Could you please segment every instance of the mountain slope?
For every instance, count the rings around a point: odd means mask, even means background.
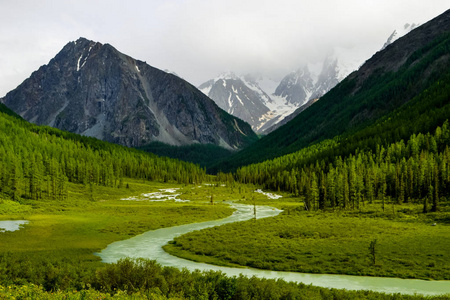
[[[356,49],[347,49],[336,47],[326,56],[323,62],[316,64],[309,63],[295,71],[285,76],[278,86],[274,95],[284,98],[288,102],[296,104],[299,107],[311,100],[319,98],[325,94],[351,73],[357,70],[363,63],[367,57],[362,56],[360,52]],[[394,31],[388,38],[382,48],[382,50],[399,38],[419,26],[415,24],[405,24],[403,28]],[[268,132],[275,130],[271,129]]]
[[[157,181],[194,182],[201,182],[205,175],[205,171],[196,165],[176,160],[158,156],[122,146],[101,141],[96,139],[58,130],[47,126],[39,126],[10,115],[0,112],[0,183],[0,195],[15,200],[22,198],[37,200],[41,198],[43,194],[50,198],[61,200],[67,198],[67,182],[77,183],[85,186],[89,184],[124,188],[122,177],[151,179]]]
[[[4,114],[12,116],[19,119],[23,119],[13,111],[6,106],[4,104],[0,103],[0,113],[4,113]]]
[[[215,79],[209,80],[198,87],[203,93],[212,99],[221,108],[231,114],[247,122],[252,126],[253,130],[257,131],[264,123],[268,119],[269,109],[264,103],[271,101],[270,97],[263,91],[259,87],[256,82],[251,82],[239,77],[232,73],[225,73]]]
[[[450,10],[407,34],[376,54],[361,67],[358,71],[351,74],[343,81],[300,115],[288,123],[221,164],[218,168],[223,170],[234,169],[238,166],[258,162],[296,151],[313,143],[345,133],[354,132],[369,125],[382,116],[402,106],[432,85],[446,76],[450,69]]]
[[[68,43],[48,64],[41,67],[17,88],[6,95],[1,101],[28,121],[38,124],[48,125],[64,130],[98,138],[107,141],[134,147],[157,141],[173,145],[183,145],[196,143],[220,145],[229,149],[238,149],[255,140],[256,136],[247,124],[223,111],[207,97],[193,86],[176,76],[164,72],[123,54],[110,45],[91,41],[81,38],[76,41]]]
[[[312,99],[308,101],[289,115],[287,116],[277,123],[272,125],[263,131],[266,134],[268,134],[284,125],[295,118],[295,117],[301,113],[317,101],[319,100],[317,97],[316,99]]]
[[[275,91],[274,95],[278,96],[282,98],[286,99],[286,102],[296,105],[297,107],[302,105],[307,102],[312,95],[314,91],[314,81],[313,76],[310,72],[308,67],[306,66],[301,68],[294,72],[292,72],[284,77]]]
[[[419,26],[418,25],[418,24],[413,23],[413,24],[406,23],[403,27],[404,28],[394,30],[392,34],[389,36],[387,40],[383,46],[381,50],[385,49],[388,45],[392,44],[394,41],[408,33],[412,30]]]

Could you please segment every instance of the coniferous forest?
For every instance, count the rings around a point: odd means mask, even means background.
[[[205,176],[205,171],[196,165],[141,152],[89,138],[61,131],[48,127],[41,127],[27,123],[14,117],[2,114],[0,121],[0,137],[1,141],[0,156],[0,193],[16,201],[22,197],[37,200],[41,199],[45,193],[47,197],[63,200],[67,195],[67,182],[85,185],[119,186],[123,184],[123,177],[160,181],[173,181],[187,183],[201,183]]]

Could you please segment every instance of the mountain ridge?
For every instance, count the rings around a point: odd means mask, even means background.
[[[254,131],[258,131],[263,124],[265,119],[269,118],[270,109],[265,104],[272,101],[268,95],[258,86],[256,82],[251,82],[241,77],[237,76],[231,72],[221,74],[219,77],[210,80],[200,85],[199,90],[209,97],[221,108],[227,112],[245,121],[251,125]]]
[[[238,166],[251,164],[294,152],[325,139],[329,139],[341,134],[354,132],[369,125],[379,118],[407,103],[422,91],[434,84],[437,78],[445,77],[450,61],[448,46],[450,27],[450,9],[444,13],[400,38],[383,50],[376,53],[357,71],[352,73],[328,93],[294,119],[252,145],[216,166],[219,170],[234,170]]]
[[[61,129],[132,147],[140,146],[156,141],[174,145],[185,145],[195,143],[205,144],[210,143],[234,150],[241,148],[257,138],[248,124],[237,118],[230,116],[222,110],[212,101],[193,86],[184,80],[155,68],[142,61],[134,59],[116,50],[113,46],[81,38],[76,41],[68,43],[48,64],[41,67],[20,85],[0,100],[4,104],[27,120],[37,124],[48,125]]]

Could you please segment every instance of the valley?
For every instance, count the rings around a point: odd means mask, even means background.
[[[184,240],[201,242],[210,245],[201,249],[219,253],[227,253],[228,257],[234,255],[234,245],[249,255],[251,260],[261,262],[267,265],[250,266],[266,269],[270,261],[282,261],[283,252],[277,251],[274,234],[287,239],[306,238],[301,248],[308,256],[316,254],[327,256],[324,252],[345,253],[329,247],[333,244],[346,248],[350,258],[349,265],[355,266],[355,259],[363,260],[359,270],[372,259],[366,247],[370,236],[352,239],[366,231],[375,229],[382,237],[404,235],[406,231],[423,232],[425,238],[433,238],[435,242],[433,247],[424,252],[428,271],[435,269],[436,273],[429,273],[424,277],[437,279],[434,274],[448,274],[441,268],[448,268],[446,247],[448,230],[439,221],[439,226],[431,227],[429,223],[437,220],[424,218],[418,214],[414,207],[404,208],[393,217],[390,212],[373,214],[370,207],[359,213],[332,213],[328,215],[304,212],[298,199],[282,192],[282,197],[270,197],[265,193],[257,192],[253,186],[227,182],[215,182],[199,185],[147,182],[125,178],[128,188],[94,188],[95,203],[89,200],[89,192],[77,185],[70,184],[66,201],[43,200],[39,205],[20,204],[5,200],[0,205],[1,219],[23,218],[30,222],[16,232],[3,233],[0,254],[1,276],[8,286],[0,287],[0,294],[5,291],[18,294],[9,284],[30,281],[48,290],[60,290],[61,295],[75,296],[63,291],[76,289],[83,293],[108,295],[108,288],[98,286],[108,278],[109,288],[127,288],[130,277],[123,283],[117,279],[113,281],[111,276],[125,276],[105,273],[109,269],[117,267],[122,271],[143,272],[133,268],[151,268],[152,272],[161,272],[160,283],[152,282],[151,287],[159,287],[159,294],[166,289],[166,295],[181,295],[179,289],[172,285],[181,280],[171,277],[179,271],[164,269],[149,262],[136,261],[137,265],[121,256],[111,260],[106,245],[119,240],[126,242],[131,237],[145,238],[144,232],[161,228],[176,229],[178,225],[203,222],[214,219],[224,219],[234,211],[225,201],[233,200],[237,203],[247,203],[247,217],[239,215],[240,221],[248,217],[252,220],[211,228],[212,232],[198,231],[179,237],[165,249],[172,253],[171,247],[184,244]],[[353,287],[344,277],[341,284],[337,278],[301,277],[297,279],[291,275],[285,279],[302,282],[294,289],[300,294],[330,293],[337,295],[376,297],[383,295],[373,292],[347,291],[320,289],[301,284],[306,283],[328,287]],[[237,266],[245,261],[241,253],[235,263],[209,259],[197,250],[190,250],[196,252],[194,256],[175,251],[179,255],[195,260],[221,265]],[[406,288],[405,292],[432,295],[445,288],[445,283],[431,280],[429,288],[414,283],[414,289]],[[382,270],[387,260],[395,259],[392,254],[386,255],[381,237],[378,243],[376,269]],[[147,257],[147,252],[167,256],[162,250],[138,246],[141,250],[131,250],[130,246],[125,246],[131,257]],[[40,297],[47,292],[32,285],[24,285],[19,292]],[[194,263],[189,268],[193,276],[198,276],[193,270],[201,268],[205,277],[211,276],[210,269],[222,271],[221,268],[198,266]],[[269,278],[284,278],[284,275],[263,273],[257,284],[263,287],[271,282]],[[409,264],[414,264],[414,255],[400,250],[402,263],[410,260]],[[376,291],[388,291],[403,282],[389,284],[385,282],[382,288],[372,288]],[[328,247],[304,244],[307,240],[332,243]],[[274,215],[280,213],[269,206],[281,207],[283,211],[278,217],[260,219],[268,213]],[[287,287],[278,280],[278,292],[292,292],[293,286]],[[169,198],[163,202],[159,201],[164,195],[171,196],[175,191],[182,202]],[[281,249],[290,249],[289,261],[297,251],[291,246],[283,245]],[[131,290],[145,291],[147,285],[142,282]],[[115,264],[104,267],[97,255]],[[235,284],[242,287],[246,280],[241,274]],[[244,272],[239,268],[226,273],[232,276]],[[358,247],[341,244],[350,238]],[[173,280],[169,287],[160,286],[161,281]],[[257,220],[254,220],[253,204],[257,205]],[[355,270],[348,269],[337,273],[354,274]],[[85,291],[80,282],[88,283],[91,288]],[[115,297],[127,298],[126,294],[117,293]],[[165,266],[178,267],[185,264],[176,263]],[[249,270],[247,276],[261,276]],[[316,269],[319,265],[315,257],[312,262]],[[311,259],[297,257],[296,261],[307,261]],[[409,273],[407,278],[423,277]],[[204,288],[196,287],[194,294],[200,291]],[[151,200],[150,191],[158,200]],[[355,289],[365,289],[360,285],[355,285]],[[164,233],[164,240],[172,238]],[[383,234],[385,230],[391,231],[389,235]],[[192,234],[202,235],[193,239]],[[436,233],[430,236],[430,228]],[[323,265],[330,263],[324,258]],[[394,248],[387,248],[391,251],[399,251]],[[213,194],[214,205],[210,205]],[[243,245],[250,247],[249,253]],[[416,294],[413,299],[422,298]],[[292,236],[300,231],[300,236]],[[396,273],[387,275],[398,277]],[[257,245],[265,246],[259,250]],[[430,258],[434,263],[431,268]]]
[[[82,38],[67,43],[58,54],[0,100],[0,299],[450,299],[450,9],[424,24],[405,27],[405,35],[397,39],[395,31],[384,46],[354,72],[347,72],[332,55],[311,75],[312,64],[287,75],[273,92],[261,88],[265,79],[226,73],[197,87],[185,80],[120,52],[111,45]]]

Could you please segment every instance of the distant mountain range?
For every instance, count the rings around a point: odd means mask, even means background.
[[[200,91],[172,72],[159,70],[119,52],[112,46],[81,38],[76,41],[68,43],[48,64],[41,67],[20,85],[0,100],[23,118],[36,124],[52,126],[61,129],[132,147],[140,147],[156,142],[177,146],[195,144],[212,144],[232,150],[241,149],[258,139],[251,128],[258,133],[267,134],[287,123],[335,86],[346,76],[359,68],[363,59],[341,49],[336,49],[320,64],[307,64],[288,74],[279,83],[260,75],[239,76],[230,72],[208,81],[199,86]],[[413,23],[393,32],[384,45],[383,49],[410,30],[417,27]]]
[[[362,139],[357,133],[378,121],[379,126],[363,132],[366,145],[382,145],[384,141],[379,138],[381,125],[390,122],[383,133],[392,140],[399,140],[421,131],[428,132],[448,119],[448,90],[443,82],[448,82],[450,66],[449,54],[450,28],[450,9],[443,14],[411,31],[401,38],[388,40],[388,44],[366,61],[357,71],[353,72],[313,104],[287,123],[243,150],[217,165],[215,169],[226,171],[234,170],[239,166],[252,164],[294,152],[324,140],[339,136],[343,139],[351,134],[353,140]],[[303,70],[297,73],[309,78],[307,70]],[[420,129],[413,131],[422,115]],[[431,89],[438,90],[443,94],[432,95]],[[302,80],[311,87],[310,81]]]
[[[217,103],[220,107],[229,113],[249,123],[257,133],[268,134],[297,115],[302,110],[298,109],[307,103],[311,104],[330,90],[352,72],[357,70],[367,58],[354,51],[340,48],[336,48],[321,63],[307,64],[288,74],[279,83],[262,76],[253,76],[249,75],[239,76],[231,72],[225,73],[200,85],[198,88]],[[418,26],[414,24],[406,24],[402,29],[396,30],[388,37],[382,49]],[[289,118],[283,121],[288,116]]]
[[[142,146],[152,142],[161,142],[172,145],[185,145],[198,143],[218,145],[228,149],[239,149],[254,141],[257,137],[248,124],[222,110],[212,101],[192,85],[179,77],[152,67],[142,61],[136,60],[118,51],[113,46],[81,38],[76,41],[68,43],[48,64],[41,67],[19,86],[4,97],[0,101],[28,121],[41,125],[48,125],[64,130],[132,147]]]

